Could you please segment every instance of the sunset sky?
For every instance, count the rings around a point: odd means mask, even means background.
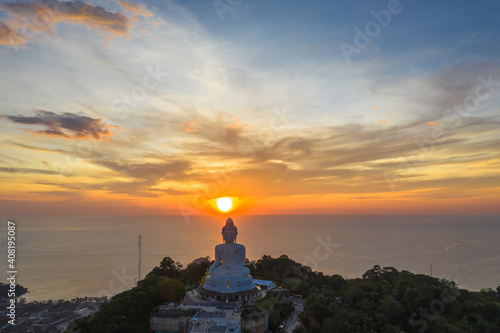
[[[285,1],[243,0],[134,2],[107,0],[77,2],[63,1],[0,1],[0,200],[1,216],[42,215],[201,214],[214,214],[209,200],[223,195],[240,199],[234,214],[500,214],[500,3],[496,1]]]

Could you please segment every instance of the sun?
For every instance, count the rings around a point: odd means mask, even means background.
[[[222,212],[226,212],[230,211],[233,207],[234,206],[234,202],[233,198],[229,197],[223,197],[215,199],[215,202],[218,209],[219,210]]]

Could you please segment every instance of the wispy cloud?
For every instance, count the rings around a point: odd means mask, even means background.
[[[21,33],[15,29],[11,29],[8,25],[0,21],[0,45],[17,45],[22,44],[26,41],[26,37]]]
[[[51,170],[36,169],[26,168],[5,167],[0,167],[0,172],[13,173],[33,173],[38,174],[55,175],[59,174],[58,172]]]
[[[173,178],[178,179],[190,168],[190,164],[186,161],[171,161],[155,163],[145,163],[122,161],[124,162],[119,162],[105,160],[101,161],[94,161],[97,164],[118,172],[123,175],[137,179],[146,180],[153,182],[163,179],[168,176]]]
[[[149,17],[153,15],[144,5],[134,4],[127,1],[118,2],[126,13],[113,12],[101,6],[96,6],[80,1],[63,1],[53,0],[49,1],[12,2],[0,3],[0,9],[8,13],[10,17],[6,18],[4,23],[0,22],[0,45],[20,45],[24,44],[32,37],[44,32],[52,34],[57,32],[53,29],[61,22],[85,27],[103,32],[108,36],[121,36],[128,35],[132,25],[132,21],[138,21],[137,16]]]
[[[198,131],[194,126],[197,125],[193,122],[189,123],[185,123],[184,126],[184,131],[192,133]]]
[[[133,3],[125,0],[121,0],[123,1],[118,1],[118,4],[123,8],[129,12],[134,14],[138,16],[149,17],[153,16],[152,12],[148,10],[144,4],[137,3]]]
[[[100,140],[111,136],[113,133],[109,128],[118,128],[115,126],[103,123],[101,119],[97,119],[67,112],[62,114],[57,114],[51,111],[39,110],[35,110],[36,115],[29,117],[20,115],[18,116],[2,116],[11,121],[12,122],[27,125],[40,125],[48,127],[44,130],[34,130],[33,133],[57,137],[83,139],[86,138],[90,138]],[[67,134],[69,130],[72,135]]]
[[[28,193],[40,194],[38,195],[49,196],[57,196],[55,197],[61,196],[63,197],[80,195],[80,193],[72,191],[60,191],[54,190],[56,191],[31,191]]]
[[[329,16],[311,40],[312,33],[290,18],[289,33],[275,31],[275,20],[268,27],[257,7],[244,13],[243,6],[231,13],[246,19],[220,27],[214,12],[208,14],[199,8],[212,8],[210,3],[197,5],[180,1],[155,2],[153,6],[131,0],[37,1],[4,0],[1,5],[0,44],[15,46],[35,40],[41,41],[15,51],[5,47],[1,51],[5,81],[1,81],[3,120],[0,163],[10,189],[3,195],[11,200],[69,199],[76,201],[92,198],[104,205],[112,201],[164,208],[167,201],[173,206],[197,196],[221,194],[249,196],[258,200],[299,200],[327,208],[337,199],[354,206],[384,205],[394,198],[440,199],[482,195],[482,188],[497,188],[500,159],[498,152],[498,108],[500,68],[495,58],[473,54],[464,58],[453,56],[442,46],[427,45],[414,47],[412,38],[410,47],[381,59],[376,57],[348,66],[331,51],[337,28]],[[467,102],[480,83],[478,77],[491,75],[496,82],[490,87],[480,87],[481,99],[477,109],[466,114],[445,115],[446,111]],[[400,182],[395,193],[390,190],[385,174],[392,171]],[[161,77],[154,89],[145,88],[144,81],[152,72]],[[274,121],[275,113],[287,109],[285,120]],[[263,22],[255,31],[242,23]],[[385,34],[370,45],[382,46]],[[82,198],[73,196],[71,192],[82,192]],[[103,43],[101,39],[123,35]],[[327,37],[318,31],[332,31]],[[36,113],[23,113],[33,107]]]

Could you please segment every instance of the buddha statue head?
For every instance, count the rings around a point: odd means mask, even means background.
[[[234,224],[233,220],[229,217],[226,221],[226,225],[222,228],[223,241],[227,243],[232,243],[236,241],[237,232],[237,228]]]

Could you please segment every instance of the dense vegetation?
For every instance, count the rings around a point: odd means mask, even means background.
[[[303,326],[296,329],[296,333],[317,332],[446,332],[500,332],[500,287],[495,291],[491,289],[485,289],[479,292],[473,292],[459,288],[452,282],[406,271],[399,271],[394,268],[375,266],[358,279],[344,279],[338,275],[327,276],[320,272],[314,272],[308,267],[295,262],[285,255],[275,258],[265,255],[260,260],[252,262],[251,269],[253,277],[275,281],[287,287],[291,293],[302,294],[306,299],[304,310],[299,317]]]
[[[265,254],[262,258],[256,261],[252,261],[250,267],[251,273],[254,278],[274,281],[279,285],[287,287],[291,293],[299,294],[305,297],[309,296],[310,292],[318,289],[325,288],[338,290],[347,282],[339,275],[327,276],[320,272],[312,272],[311,268],[302,265],[289,258],[286,254],[277,258],[273,258]]]
[[[69,329],[68,332],[94,333],[135,332],[139,333],[150,332],[149,325],[150,315],[154,307],[158,306],[166,302],[179,301],[183,299],[186,293],[185,285],[196,284],[203,276],[210,263],[208,261],[197,264],[191,263],[183,270],[181,264],[174,262],[170,257],[165,257],[159,266],[154,268],[151,272],[132,289],[116,295],[108,302],[102,305],[96,314],[76,321],[74,327]]]
[[[303,326],[295,330],[296,333],[315,332],[385,332],[389,333],[410,332],[473,332],[496,333],[500,332],[500,305],[497,300],[500,287],[495,291],[488,289],[476,293],[460,289],[452,282],[404,271],[399,272],[394,268],[376,266],[364,274],[362,279],[347,279],[341,289],[331,286],[313,287],[308,290],[308,297],[300,317]]]
[[[271,280],[288,289],[290,293],[302,295],[306,299],[304,310],[300,315],[301,326],[296,329],[295,333],[324,332],[457,332],[500,332],[500,287],[495,291],[490,289],[474,292],[460,289],[452,282],[393,268],[376,266],[357,279],[345,279],[338,275],[324,275],[294,261],[285,255],[275,258],[265,255],[260,260],[246,262],[254,278]],[[202,280],[211,262],[193,263],[184,268],[167,256],[159,265],[132,289],[117,295],[103,305],[95,315],[78,321],[75,331],[100,333],[117,332],[149,332],[149,316],[154,307],[163,303],[182,299],[186,292],[185,285],[196,285]],[[270,309],[269,328],[274,331],[290,310],[289,304],[282,297],[270,296],[256,303],[245,314],[261,312],[265,309]]]

